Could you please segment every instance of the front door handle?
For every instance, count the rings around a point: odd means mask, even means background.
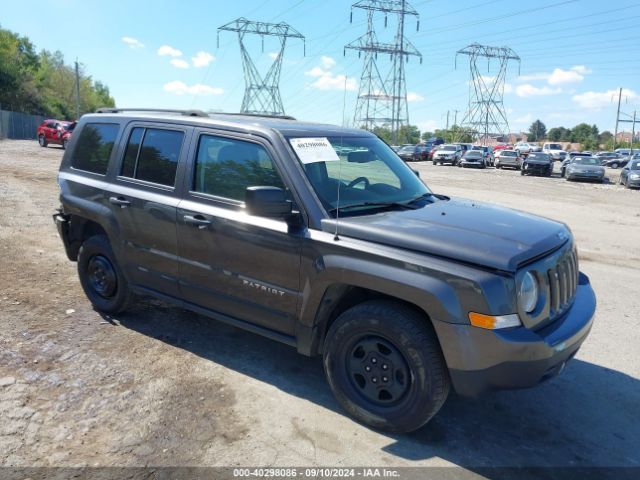
[[[186,224],[197,226],[201,230],[206,228],[213,223],[204,217],[200,215],[184,215],[183,218]]]
[[[120,206],[122,208],[126,208],[132,203],[123,197],[110,197],[109,200],[110,203]]]

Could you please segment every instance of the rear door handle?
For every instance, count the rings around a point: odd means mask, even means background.
[[[197,226],[201,230],[206,228],[212,224],[212,222],[201,215],[184,215],[183,218],[186,224]]]
[[[120,206],[122,208],[126,208],[132,203],[123,197],[110,197],[109,200],[110,203]]]

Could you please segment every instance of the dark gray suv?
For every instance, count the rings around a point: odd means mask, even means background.
[[[402,433],[413,430],[426,423],[441,408],[452,386],[461,395],[476,395],[490,389],[530,387],[556,375],[575,354],[591,329],[596,303],[588,278],[579,272],[576,248],[571,232],[564,224],[508,209],[434,194],[385,143],[366,131],[260,116],[110,109],[82,117],[62,161],[59,176],[61,208],[54,217],[69,259],[76,262],[82,287],[97,310],[114,314],[124,310],[137,295],[149,295],[293,346],[303,355],[322,355],[328,381],[338,401],[356,419],[374,427]]]

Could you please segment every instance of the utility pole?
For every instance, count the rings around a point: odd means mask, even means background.
[[[614,138],[614,150],[616,147],[618,129],[620,113],[621,102],[622,94],[622,87],[620,87],[619,92],[616,120]]]
[[[76,58],[75,65],[75,75],[76,83],[75,87],[76,105],[76,119],[77,121],[80,117],[80,84],[79,65],[77,60]]]
[[[370,130],[377,126],[388,128],[392,131],[392,142],[397,144],[399,140],[399,132],[403,126],[409,123],[407,102],[405,64],[411,56],[418,56],[422,63],[422,55],[405,36],[405,17],[411,15],[418,18],[418,12],[405,0],[360,0],[352,5],[351,20],[353,16],[353,9],[359,9],[367,11],[367,33],[344,47],[346,53],[347,49],[358,51],[360,57],[364,52],[364,61],[354,118],[354,122],[358,127]],[[393,42],[382,42],[378,41],[374,25],[374,14],[383,13],[386,27],[388,15],[397,15],[398,25]],[[391,66],[383,76],[378,60],[378,54],[389,54]],[[416,29],[420,28],[418,20]]]
[[[244,74],[245,90],[240,113],[258,114],[276,116],[280,116],[285,114],[279,88],[281,70],[287,38],[298,38],[305,42],[305,37],[288,24],[283,22],[277,24],[251,21],[241,17],[218,28],[218,47],[220,31],[228,31],[237,33],[240,46]],[[264,77],[260,74],[246,47],[244,40],[247,34],[260,35],[264,52],[264,36],[274,36],[278,38],[280,43],[280,48],[277,55],[267,73]]]
[[[635,135],[636,112],[634,109],[632,124],[632,131],[630,141],[630,155],[632,158],[633,154],[633,143]]]
[[[449,117],[450,113],[448,109],[447,111],[447,115],[446,126],[445,133],[446,131],[447,143],[449,140]]]
[[[478,138],[483,136],[483,144],[488,143],[490,135],[501,136],[509,133],[509,126],[503,101],[505,80],[509,61],[517,61],[520,65],[520,57],[509,47],[493,47],[474,43],[456,52],[456,67],[458,55],[464,55],[469,57],[470,80],[469,85],[469,99],[468,108],[461,123],[465,130]],[[498,64],[497,74],[490,81],[480,69],[486,60],[487,68],[489,74],[492,60]]]

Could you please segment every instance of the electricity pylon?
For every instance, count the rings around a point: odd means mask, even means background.
[[[281,69],[287,38],[297,38],[305,41],[305,37],[291,26],[284,22],[276,24],[250,21],[242,17],[218,28],[218,47],[220,31],[230,31],[238,34],[242,60],[245,84],[245,91],[241,109],[241,113],[259,114],[263,115],[280,116],[285,114],[279,88]],[[277,36],[280,42],[280,49],[265,76],[261,76],[244,43],[245,34],[256,34],[261,36],[262,42],[262,49],[264,53],[264,36]]]
[[[511,49],[507,47],[497,47],[485,46],[475,43],[456,52],[456,68],[458,55],[465,55],[469,57],[470,74],[469,89],[469,103],[461,124],[460,133],[469,132],[477,139],[482,139],[483,143],[487,142],[490,136],[502,136],[509,133],[509,126],[503,101],[505,81],[509,60],[517,61],[520,66],[520,57]],[[491,76],[491,59],[497,60],[498,68],[495,76]],[[487,72],[486,76],[482,74],[479,62],[485,59],[487,63]]]
[[[361,9],[367,11],[367,33],[345,46],[345,49],[357,50],[360,57],[364,51],[364,61],[354,118],[355,125],[370,130],[377,126],[391,128],[393,142],[398,143],[399,130],[409,122],[406,87],[405,64],[411,56],[418,56],[422,63],[422,55],[405,36],[405,16],[410,15],[418,17],[418,12],[404,0],[360,0],[352,5],[351,21],[353,17],[353,9]],[[385,28],[387,24],[389,13],[398,17],[398,24],[395,37],[392,44],[378,41],[374,25],[374,16],[377,11],[385,14]],[[389,54],[391,66],[384,77],[378,65],[378,54]],[[416,27],[419,29],[419,19]]]

